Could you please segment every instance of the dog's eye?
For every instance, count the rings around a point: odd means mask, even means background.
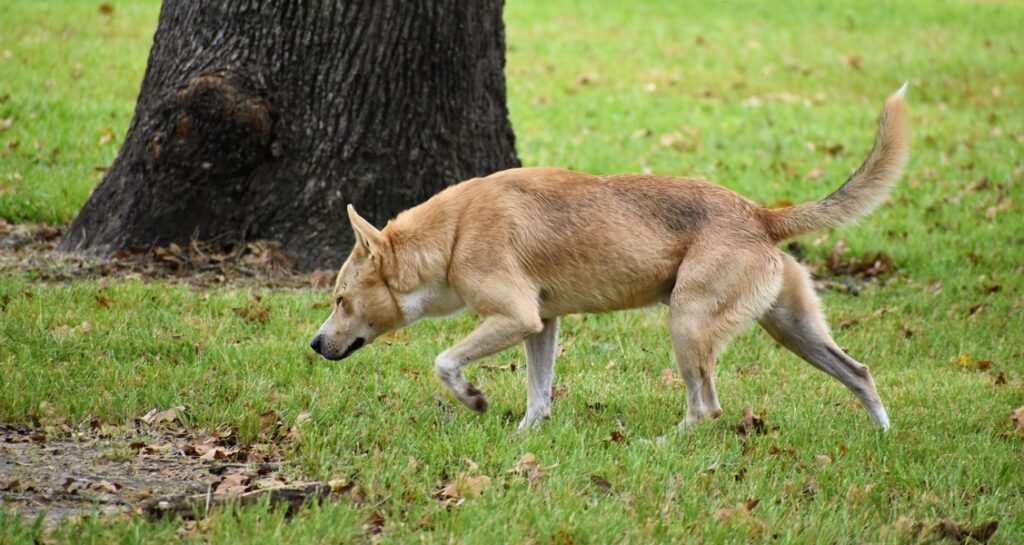
[[[337,297],[335,301],[336,306],[342,306],[344,299],[343,297]]]

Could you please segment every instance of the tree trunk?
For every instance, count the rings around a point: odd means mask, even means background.
[[[129,247],[148,247],[197,238],[229,245],[256,239],[277,239],[303,270],[337,266],[345,257],[352,241],[344,208],[349,203],[378,225],[454,182],[518,165],[505,100],[502,0],[290,0],[165,0],[131,126],[115,162],[72,224],[60,249],[102,254]]]

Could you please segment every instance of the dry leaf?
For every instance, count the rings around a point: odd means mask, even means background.
[[[590,478],[591,483],[595,485],[600,491],[605,492],[610,492],[612,488],[612,484],[608,480],[602,476],[598,475],[591,475]]]
[[[232,309],[236,315],[248,321],[256,323],[266,323],[269,318],[269,309],[256,300],[247,307],[241,307]]]
[[[476,476],[469,476],[467,472],[460,472],[453,481],[443,488],[439,495],[441,498],[454,499],[475,498],[480,496],[489,485],[491,480],[490,477],[484,475]]]
[[[992,367],[992,360],[973,360],[966,352],[955,358],[954,363],[962,369],[983,371]]]
[[[380,512],[375,510],[376,511],[371,512],[366,521],[362,527],[365,535],[372,538],[382,533],[385,525],[386,519]]]
[[[1015,432],[1020,433],[1024,432],[1024,406],[1022,406],[1012,411],[1010,416],[1011,420],[1015,425]]]
[[[108,297],[101,295],[95,295],[94,298],[96,302],[100,307],[105,308],[109,308],[114,304],[114,300]]]
[[[101,15],[111,15],[114,10],[113,6],[107,3],[99,4],[98,10]]]
[[[154,426],[162,424],[172,424],[177,420],[181,413],[187,409],[183,406],[177,406],[161,411],[154,409],[139,419],[142,420],[141,421]]]
[[[743,416],[739,422],[735,426],[736,431],[743,441],[749,436],[762,434],[766,433],[767,428],[762,418],[754,413],[751,407],[748,406],[743,408]]]
[[[623,432],[619,430],[613,430],[608,436],[603,439],[604,443],[613,443],[628,442],[627,436]]]
[[[765,523],[750,512],[760,501],[753,499],[741,503],[737,503],[734,507],[728,508],[723,508],[714,514],[714,519],[721,522],[728,520],[739,524],[748,527],[754,534],[759,535],[765,531],[766,527]]]
[[[937,523],[933,528],[933,533],[940,539],[949,539],[954,540],[960,543],[966,543],[970,540],[981,543],[987,542],[994,534],[998,528],[998,521],[993,520],[974,526],[963,525],[955,522],[950,519],[945,519]]]
[[[527,452],[520,459],[513,468],[508,471],[509,473],[520,476],[526,476],[531,471],[539,469],[540,465],[539,461],[534,454]]]
[[[333,479],[327,482],[329,487],[330,487],[333,494],[343,494],[351,491],[354,487],[356,485],[347,479]]]
[[[113,128],[109,126],[100,129],[99,134],[98,145],[102,147],[112,141],[114,137]]]
[[[122,487],[121,485],[104,480],[91,482],[87,485],[87,488],[97,492],[113,494],[117,493]]]
[[[196,451],[205,450],[199,457],[199,460],[204,461],[215,461],[227,459],[236,454],[239,450],[235,449],[228,449],[221,447],[196,446]]]
[[[675,378],[673,370],[670,368],[664,368],[661,373],[661,382],[668,387],[672,387],[684,385],[686,383],[681,379]]]

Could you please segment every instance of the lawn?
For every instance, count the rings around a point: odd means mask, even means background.
[[[215,513],[196,526],[177,519],[85,516],[48,529],[0,506],[0,542],[173,542],[182,537],[219,542],[351,542],[581,543],[630,542],[904,543],[933,538],[940,520],[970,526],[999,522],[990,543],[1024,543],[1024,433],[1016,432],[1009,413],[1024,403],[1024,61],[1024,3],[996,1],[814,2],[553,2],[512,0],[506,8],[509,107],[523,164],[561,166],[598,173],[646,171],[704,176],[764,204],[819,198],[838,186],[868,152],[882,100],[908,79],[913,136],[911,162],[889,201],[860,225],[806,236],[790,248],[825,275],[831,253],[844,260],[882,251],[895,270],[851,289],[825,281],[821,295],[838,344],[871,368],[893,424],[889,433],[878,432],[847,390],[782,349],[756,327],[738,337],[719,359],[717,378],[724,416],[687,434],[673,431],[685,412],[684,390],[661,374],[673,366],[662,308],[564,319],[553,416],[535,431],[514,431],[525,408],[525,358],[518,348],[466,370],[492,403],[483,417],[462,408],[432,375],[432,359],[475,325],[472,315],[416,324],[340,363],[319,361],[305,344],[329,311],[330,295],[323,289],[284,289],[232,283],[201,288],[179,282],[138,278],[45,281],[37,271],[8,267],[0,275],[0,421],[27,428],[43,418],[76,430],[95,421],[112,435],[131,435],[149,410],[185,406],[178,423],[197,433],[231,429],[240,447],[264,442],[261,415],[271,412],[288,428],[307,410],[309,417],[279,456],[293,478],[345,481],[345,495],[292,513],[262,505]],[[112,2],[112,13],[100,13],[99,2],[6,0],[0,6],[0,218],[11,224],[68,222],[114,158],[131,119],[160,2]],[[491,478],[480,496],[442,501],[440,492],[461,474],[463,483]],[[741,438],[735,429],[746,405],[763,417],[768,432]],[[535,455],[541,470],[525,476],[513,470],[526,452]],[[143,455],[128,451],[125,465]]]

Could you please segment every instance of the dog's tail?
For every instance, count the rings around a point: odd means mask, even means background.
[[[907,83],[887,99],[879,119],[875,144],[862,165],[835,191],[821,200],[786,208],[765,210],[764,220],[768,233],[776,242],[820,229],[834,227],[853,222],[865,215],[882,202],[898,178],[908,158],[909,137],[906,108],[904,97]]]

